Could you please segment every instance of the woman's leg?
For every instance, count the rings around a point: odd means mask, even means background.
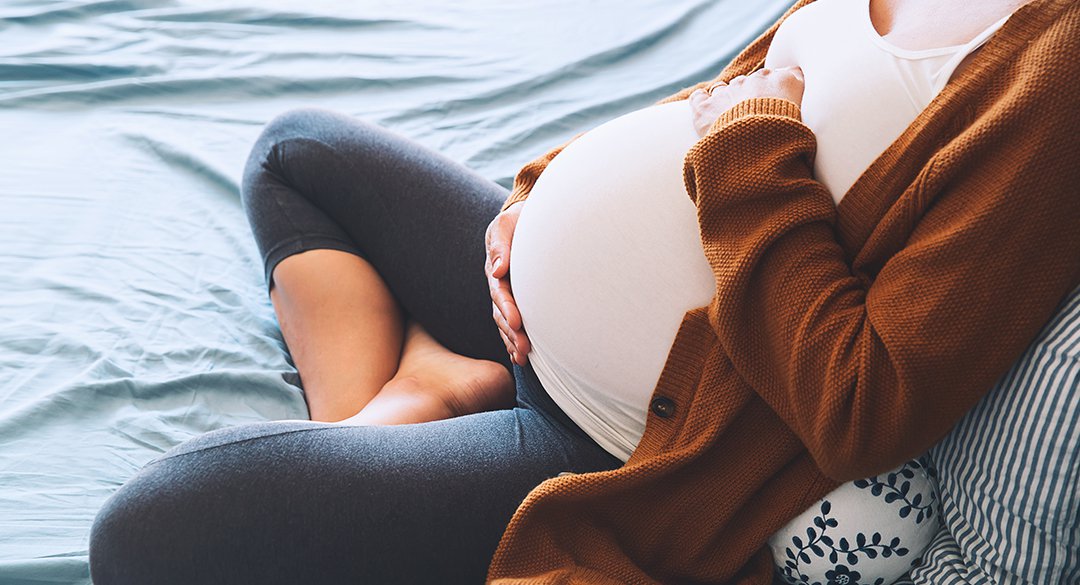
[[[616,468],[621,463],[594,443],[551,402],[531,371],[515,367],[519,407],[415,425],[379,426],[345,426],[306,422],[259,423],[217,431],[187,442],[145,468],[106,503],[96,519],[90,539],[90,568],[95,585],[159,584],[244,585],[371,583],[385,585],[413,583],[482,583],[488,565],[508,521],[525,495],[539,483],[564,471],[585,472]]]
[[[279,284],[271,289],[270,295],[283,336],[300,374],[312,420],[336,421],[351,415],[368,403],[396,372],[402,351],[402,315],[397,303],[373,267],[359,257],[334,250],[314,249],[285,258],[274,271]]]
[[[433,338],[416,322],[409,320],[407,327],[400,362],[396,373],[359,412],[343,421],[348,424],[403,424],[433,421],[500,408],[509,408],[513,405],[512,376],[496,362],[472,359],[452,352]]]
[[[346,116],[320,110],[297,110],[275,118],[266,128],[253,149],[244,175],[243,200],[264,260],[267,281],[282,331],[302,380],[313,420],[344,420],[379,395],[380,399],[354,422],[414,422],[506,405],[513,398],[509,362],[492,319],[483,268],[483,231],[505,200],[505,190],[454,162],[390,132]],[[422,326],[404,327],[405,318]]]

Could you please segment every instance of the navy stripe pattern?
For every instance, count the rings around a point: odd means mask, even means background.
[[[1080,584],[1080,403],[1080,288],[1072,292],[1022,357],[997,384],[930,453],[938,470],[943,527],[924,555],[923,564],[911,571],[915,585]]]

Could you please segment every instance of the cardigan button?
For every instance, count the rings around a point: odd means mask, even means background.
[[[669,418],[675,415],[675,405],[674,401],[666,397],[660,396],[655,398],[651,401],[650,408],[653,413],[659,417],[664,418]]]

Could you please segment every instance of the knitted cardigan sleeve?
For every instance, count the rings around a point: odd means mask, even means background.
[[[1080,277],[1080,164],[1080,125],[1071,111],[1080,100],[1075,81],[1080,69],[1068,59],[1066,47],[1047,53],[1045,59],[1023,61],[1000,86],[983,88],[1003,96],[937,151],[902,198],[913,208],[892,210],[883,221],[909,223],[907,241],[875,241],[873,232],[863,247],[896,248],[882,265],[866,265],[847,257],[837,237],[837,209],[826,188],[810,176],[816,142],[794,103],[773,98],[746,100],[725,113],[687,156],[684,171],[689,196],[696,202],[703,244],[716,278],[717,294],[708,309],[710,324],[739,374],[802,440],[822,471],[840,482],[867,476],[922,453],[940,439],[1013,363]]]

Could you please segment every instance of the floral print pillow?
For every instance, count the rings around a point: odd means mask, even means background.
[[[774,557],[779,580],[792,585],[890,585],[905,575],[912,566],[918,564],[921,554],[938,531],[940,515],[935,480],[936,472],[929,463],[929,457],[923,456],[885,474],[844,484],[826,496],[771,537],[769,541]]]

